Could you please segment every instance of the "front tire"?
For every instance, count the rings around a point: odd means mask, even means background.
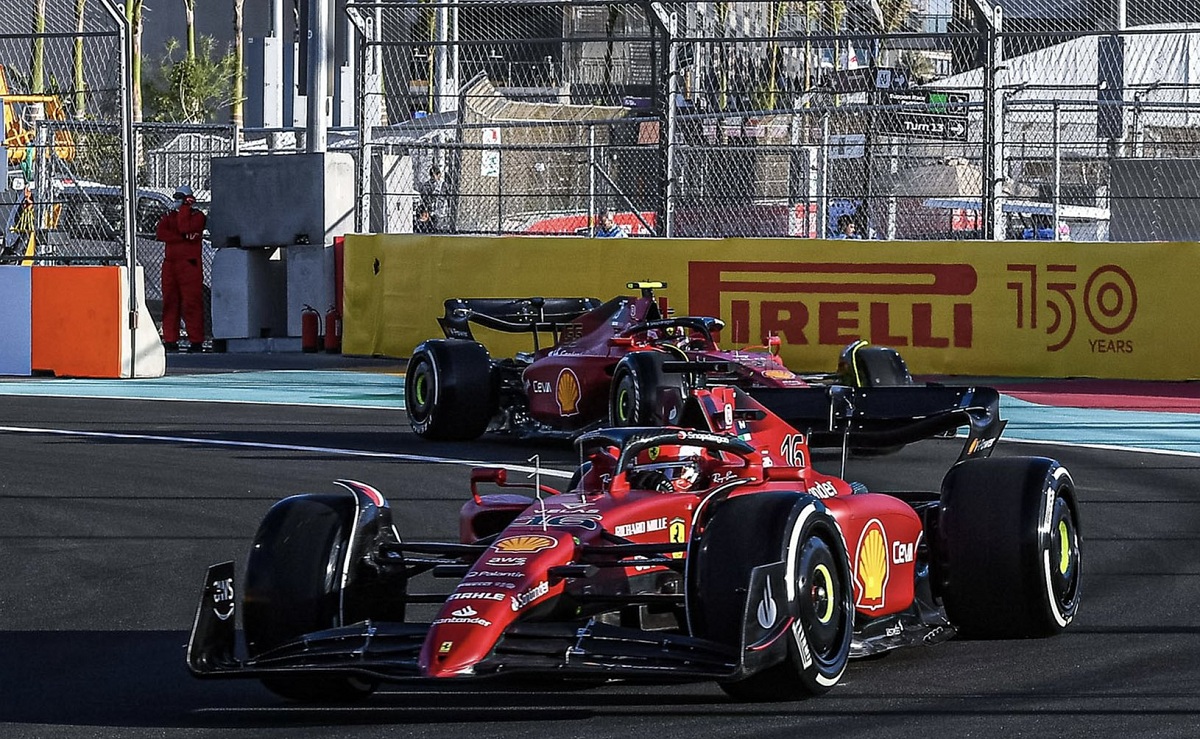
[[[405,380],[405,404],[412,429],[419,436],[433,440],[465,441],[475,439],[485,432],[496,410],[497,397],[489,354],[478,342],[455,340],[429,340],[416,347],[408,364]]]
[[[342,625],[340,589],[356,513],[355,499],[348,495],[302,495],[288,498],[274,505],[261,524],[255,538],[247,565],[243,623],[249,656],[254,658],[305,634]],[[261,683],[274,693],[286,699],[303,702],[345,702],[363,699],[375,691],[377,683],[347,676],[262,677]]]
[[[1071,623],[1079,606],[1081,571],[1079,510],[1073,482],[1067,470],[1052,459],[1033,457],[970,459],[953,466],[943,480],[938,531],[942,598],[948,617],[964,636],[983,639],[1044,637],[1059,633]]]
[[[785,576],[790,580],[785,611],[795,620],[787,635],[787,658],[745,678],[720,684],[725,693],[741,700],[760,701],[798,700],[826,693],[840,680],[848,662],[853,632],[854,607],[849,559],[837,524],[816,499],[803,494],[780,492],[742,496],[722,502],[689,554],[688,603],[693,628],[698,636],[740,647],[746,602],[746,586],[755,567],[780,561],[786,564]]]

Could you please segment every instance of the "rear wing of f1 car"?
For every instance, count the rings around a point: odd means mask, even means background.
[[[487,328],[508,333],[532,333],[536,336],[539,331],[553,332],[556,340],[559,329],[564,324],[602,305],[601,301],[595,298],[555,298],[530,297],[526,298],[455,298],[444,301],[445,315],[437,320],[447,338],[473,340],[470,324],[475,323]]]
[[[967,438],[959,459],[988,456],[1006,425],[999,412],[999,393],[993,388],[981,386],[954,386],[931,383],[924,385],[865,388],[837,385],[796,388],[756,388],[734,393],[739,400],[732,412],[761,415],[764,408],[798,431],[806,434],[811,448],[846,447],[857,450],[887,450],[932,437],[954,435],[959,428],[967,426]],[[700,428],[708,428],[707,417],[720,412],[708,397],[689,397],[679,425]]]

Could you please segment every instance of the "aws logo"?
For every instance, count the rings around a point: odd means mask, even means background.
[[[882,524],[878,519],[871,519],[863,530],[855,553],[856,569],[856,584],[858,592],[856,603],[858,608],[870,611],[882,609],[885,604],[886,586],[889,574],[889,558],[886,533]]]

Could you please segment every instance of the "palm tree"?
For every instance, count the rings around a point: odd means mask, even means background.
[[[778,76],[780,56],[779,41],[782,22],[789,10],[789,2],[777,2],[768,4],[767,57],[765,67],[767,79],[760,82],[761,86],[754,106],[763,110],[775,110],[778,92]]]
[[[42,94],[44,90],[44,36],[46,28],[46,0],[35,0],[34,6],[33,25],[32,55],[30,73],[30,93],[35,94]]]
[[[718,74],[718,89],[717,106],[719,110],[726,110],[728,106],[729,82],[729,71],[730,67],[727,50],[729,45],[719,41],[718,50],[719,69]],[[715,9],[718,37],[723,39],[728,28],[728,21],[731,8],[731,2],[717,2]]]
[[[915,8],[912,0],[878,0],[880,28],[883,38],[880,44],[880,52],[884,51],[888,39],[898,33],[908,30],[911,26],[911,22],[914,16]]]
[[[827,0],[823,5],[828,22],[827,31],[835,37],[844,28],[849,9],[847,0]],[[839,43],[835,38],[832,49],[834,70],[838,69],[840,64],[840,48]]]
[[[142,106],[141,73],[142,59],[141,54],[142,42],[142,0],[125,0],[125,7],[126,18],[128,22],[133,44],[133,50],[130,62],[133,112],[133,120],[139,123],[142,119]]]
[[[608,6],[608,13],[605,26],[606,44],[604,60],[604,85],[606,94],[610,94],[613,87],[614,44],[615,46],[614,34],[618,26],[624,27],[623,5],[612,4]],[[610,104],[610,100],[603,100],[601,104]]]
[[[77,36],[74,41],[73,66],[74,100],[74,115],[76,119],[83,119],[85,115],[86,98],[85,87],[83,49],[84,45],[83,35],[85,28],[86,0],[76,0],[75,7],[75,16]]]
[[[243,122],[244,80],[243,36],[244,0],[233,0],[234,20],[234,72],[231,117],[231,121],[235,127],[240,130]]]
[[[185,15],[186,41],[186,60],[190,63],[194,62],[196,57],[195,18],[195,4],[196,0],[183,0]]]

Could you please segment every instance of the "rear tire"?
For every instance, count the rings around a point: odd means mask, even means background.
[[[408,364],[405,381],[405,404],[413,431],[419,436],[433,440],[461,441],[475,439],[485,432],[496,410],[497,397],[489,355],[484,347],[476,342],[456,340],[429,340],[418,346]]]
[[[618,363],[614,371],[610,394],[610,422],[612,426],[659,426],[677,423],[688,393],[681,374],[663,372],[663,364],[669,357],[662,353],[654,351],[638,351],[628,355]]]
[[[274,505],[261,524],[253,544],[247,565],[243,623],[249,656],[254,658],[305,634],[342,625],[340,587],[356,513],[355,498],[348,495],[302,495],[288,498]],[[363,699],[375,691],[377,683],[347,676],[262,677],[261,683],[275,694],[290,700],[305,702],[345,702]]]
[[[1033,457],[970,459],[955,465],[943,480],[938,531],[941,594],[948,617],[963,636],[982,639],[1044,637],[1059,633],[1072,622],[1080,602],[1081,560],[1078,504],[1072,479],[1066,469],[1052,459]]]
[[[747,588],[753,568],[782,560],[790,569],[785,575],[795,584],[784,611],[799,625],[806,654],[802,655],[799,637],[787,633],[787,659],[745,678],[720,684],[725,693],[741,700],[760,701],[798,700],[826,693],[840,680],[848,661],[853,633],[854,612],[850,563],[838,525],[817,500],[804,494],[780,492],[742,496],[722,502],[689,555],[688,608],[695,635],[740,647]]]
[[[839,383],[846,385],[869,388],[913,385],[913,380],[905,362],[899,353],[891,347],[872,345],[860,340],[847,345],[843,350],[839,358],[838,371]]]

